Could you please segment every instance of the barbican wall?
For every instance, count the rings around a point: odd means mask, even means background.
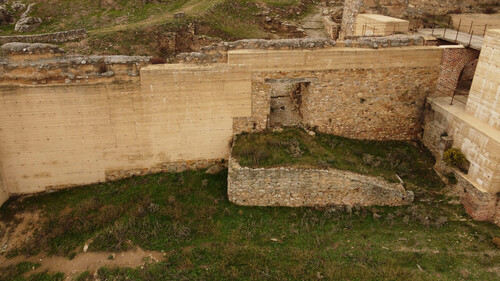
[[[440,48],[419,46],[384,48],[325,47],[304,49],[292,47],[285,50],[265,49],[241,50],[229,50],[225,63],[195,64],[146,65],[147,58],[128,59],[112,57],[78,57],[61,55],[54,51],[52,55],[15,53],[3,60],[0,84],[0,160],[4,186],[11,195],[38,192],[45,190],[112,180],[125,176],[196,166],[194,162],[204,161],[206,165],[229,157],[229,143],[234,134],[243,131],[258,131],[267,128],[271,112],[272,83],[286,83],[300,86],[300,123],[325,132],[358,138],[407,140],[417,138],[419,134],[420,109],[427,95],[433,92],[438,78],[442,52]],[[61,67],[57,67],[56,60],[62,61]]]

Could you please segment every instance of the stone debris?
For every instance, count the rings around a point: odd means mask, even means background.
[[[30,17],[29,15],[31,12],[35,4],[33,3],[28,6],[28,7],[25,12],[21,15],[21,17],[15,26],[15,31],[22,32],[29,32],[35,30],[42,22],[41,18],[35,17]]]
[[[8,10],[7,9],[4,5],[0,5],[0,25],[5,25],[14,23],[15,21],[14,15]]]
[[[19,1],[15,1],[11,6],[12,10],[16,11],[17,12],[18,12],[26,8],[26,5],[23,3]]]

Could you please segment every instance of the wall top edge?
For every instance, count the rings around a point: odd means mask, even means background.
[[[350,52],[354,53],[359,52],[392,52],[397,51],[420,50],[440,50],[441,48],[434,46],[407,46],[405,47],[401,47],[381,48],[377,49],[369,48],[345,47],[338,47],[325,49],[315,50],[232,50],[227,53],[232,54],[251,54],[274,53],[289,53],[291,52],[300,53],[329,52],[329,53],[346,52]]]

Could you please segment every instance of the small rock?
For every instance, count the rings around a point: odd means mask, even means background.
[[[269,239],[273,242],[278,242],[279,240],[275,238],[274,238]]]
[[[174,18],[182,18],[186,16],[185,12],[181,11],[181,12],[174,13]]]
[[[83,252],[86,253],[88,251],[89,245],[87,244],[85,244],[83,248]]]
[[[208,170],[207,168],[206,174],[216,174],[222,171],[223,169],[224,171],[224,167],[220,165],[212,165]]]
[[[26,5],[19,1],[15,1],[11,6],[12,10],[15,10],[13,11],[18,12],[26,8]]]
[[[310,136],[314,136],[317,134],[313,131],[308,131],[308,133]]]
[[[14,15],[8,10],[3,6],[0,6],[0,25],[5,25],[14,23],[15,21]]]
[[[492,240],[492,242],[496,247],[500,249],[500,238],[498,237],[494,237]]]

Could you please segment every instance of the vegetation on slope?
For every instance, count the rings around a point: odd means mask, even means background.
[[[227,171],[212,176],[201,172],[163,173],[99,184],[11,200],[0,209],[0,222],[4,224],[15,223],[19,219],[15,214],[38,212],[44,218],[32,237],[21,248],[11,249],[5,254],[11,257],[18,255],[35,255],[38,251],[71,258],[80,253],[84,244],[90,242],[89,251],[121,252],[137,246],[166,253],[165,260],[134,269],[116,268],[100,268],[95,278],[102,280],[272,280],[308,280],[312,279],[345,280],[494,280],[499,278],[500,251],[492,242],[492,238],[500,236],[500,228],[489,223],[475,222],[469,219],[460,205],[455,204],[435,186],[433,177],[426,177],[422,170],[422,181],[416,180],[409,186],[415,193],[415,202],[413,206],[368,208],[336,206],[325,208],[246,207],[234,205],[227,200]],[[306,149],[303,143],[304,159],[313,151],[323,149],[336,156],[339,166],[343,157],[357,159],[356,151],[369,152],[378,158],[394,150],[416,161],[410,162],[431,173],[432,162],[418,147],[396,143],[383,144],[355,141],[319,134],[315,138],[342,148],[338,150],[328,150],[317,144]],[[0,280],[62,280],[61,274],[41,273],[33,277],[26,277],[14,267],[0,269]],[[94,280],[94,274],[85,272],[77,280]],[[287,130],[281,135],[285,138],[291,135],[293,131]],[[254,135],[257,142],[267,135]],[[306,141],[306,136],[299,132],[301,141]]]
[[[239,135],[234,144],[232,155],[239,159],[239,163],[244,166],[257,167],[289,166],[298,167],[332,168],[352,171],[363,174],[379,176],[394,182],[398,181],[396,174],[406,182],[429,188],[442,188],[444,184],[431,167],[435,162],[434,157],[423,145],[397,141],[379,141],[357,140],[321,133],[312,136],[302,129],[296,128],[287,128],[282,132],[269,132]]]
[[[166,36],[173,31],[188,34],[187,28],[189,23],[195,23],[197,27],[197,35],[205,35],[230,40],[250,38],[274,38],[287,35],[282,33],[266,29],[263,23],[266,16],[258,13],[265,11],[269,11],[268,17],[279,17],[284,20],[296,19],[307,14],[306,3],[310,0],[131,0],[101,0],[97,1],[85,0],[78,1],[58,0],[29,0],[24,3],[36,3],[35,9],[32,15],[42,18],[44,22],[35,33],[51,32],[82,28],[86,28],[90,35],[86,40],[78,43],[66,44],[67,49],[80,53],[88,53],[167,56],[158,48]],[[13,24],[0,27],[4,35],[16,34]],[[176,12],[185,12],[185,17],[173,17]],[[190,51],[189,46],[181,51]],[[300,15],[295,14],[297,10],[301,11]],[[16,18],[23,12],[19,11]]]

